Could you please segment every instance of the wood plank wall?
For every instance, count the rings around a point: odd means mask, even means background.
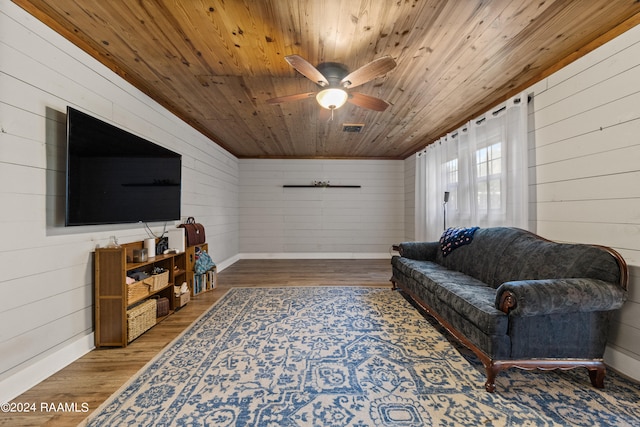
[[[528,89],[533,98],[530,108],[530,187],[530,229],[547,238],[560,241],[601,244],[613,247],[622,253],[630,267],[631,278],[628,300],[613,324],[611,340],[605,359],[613,368],[640,380],[640,94],[640,26],[632,29]],[[412,223],[415,213],[413,194],[408,193],[405,199],[406,233],[407,240],[415,239]],[[415,155],[405,159],[406,187],[415,180]]]
[[[630,266],[631,276],[629,299],[617,317],[609,347],[617,352],[608,352],[609,362],[616,358],[624,365],[614,366],[638,378],[640,369],[640,27],[637,26],[596,50],[555,73],[531,88],[533,94],[531,171],[534,182],[531,193],[533,207],[532,230],[552,240],[601,244],[613,247],[621,253]]]
[[[3,0],[0,4],[0,198],[2,205],[0,216],[0,293],[4,297],[0,312],[0,402],[17,387],[28,387],[87,351],[93,346],[92,291],[92,252],[96,245],[105,245],[110,235],[116,235],[121,242],[141,240],[148,236],[141,224],[64,228],[65,114],[67,104],[183,154],[183,181],[182,214],[194,216],[206,226],[210,250],[217,262],[235,256],[238,251],[237,191],[239,170],[236,158],[214,144],[12,3]],[[163,224],[152,224],[153,231],[160,234]]]
[[[240,159],[240,251],[243,257],[357,257],[388,256],[391,245],[402,240],[404,236],[404,162],[395,160],[300,160]],[[283,188],[284,184],[309,185],[314,181],[328,181],[333,185],[360,185],[362,188]]]
[[[415,154],[405,160],[405,198],[404,202],[405,210],[405,240],[408,241],[415,240],[415,179],[416,161],[417,155]]]

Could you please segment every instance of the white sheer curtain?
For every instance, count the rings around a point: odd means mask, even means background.
[[[415,211],[414,220],[415,240],[420,241],[426,241],[427,239],[427,194],[427,157],[424,152],[419,152],[416,157],[415,182]]]
[[[512,226],[528,228],[528,188],[527,97],[523,93],[426,147],[416,158],[415,231],[415,240],[437,240],[445,227],[455,226],[459,227],[472,226],[488,227],[495,226]],[[449,193],[448,203],[444,204],[445,191]]]

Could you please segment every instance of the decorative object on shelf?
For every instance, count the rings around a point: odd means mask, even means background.
[[[205,229],[203,225],[196,222],[194,217],[188,217],[184,224],[177,225],[180,228],[184,228],[186,236],[186,242],[187,246],[192,246],[202,244],[206,241],[205,233]]]
[[[166,252],[169,248],[168,242],[168,238],[166,237],[160,237],[157,244],[155,250],[156,255],[161,255],[166,253]]]
[[[133,262],[139,263],[146,262],[148,256],[148,252],[147,248],[143,248],[141,249],[134,249],[133,252]],[[155,244],[153,248],[154,252],[153,256],[155,256]]]
[[[283,185],[283,188],[361,188],[361,185],[333,185],[329,183],[331,182],[327,180],[325,181],[312,181],[312,185]]]
[[[156,254],[156,239],[154,238],[149,238],[144,240],[144,248],[146,249],[147,255],[150,258],[154,258]]]
[[[114,235],[109,237],[109,241],[106,247],[109,248],[119,248],[120,246],[118,243],[117,237]]]

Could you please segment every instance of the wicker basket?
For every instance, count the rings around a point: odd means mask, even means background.
[[[150,285],[145,282],[146,278],[145,280],[132,283],[127,286],[127,298],[128,304],[133,303],[149,295],[150,291]]]
[[[150,286],[150,292],[154,292],[163,288],[168,285],[169,276],[169,272],[167,270],[166,272],[159,274],[151,276],[143,280]]]
[[[170,303],[168,298],[164,297],[161,297],[156,300],[157,302],[157,308],[156,317],[158,318],[163,317],[168,315],[170,311]]]
[[[190,300],[190,293],[188,292],[182,294],[181,295],[180,293],[178,306],[181,307],[187,304]]]
[[[128,310],[127,311],[127,322],[128,342],[132,341],[141,335],[156,324],[156,319],[157,303],[156,299],[149,299],[134,307]]]

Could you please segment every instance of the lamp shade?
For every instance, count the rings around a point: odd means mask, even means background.
[[[324,108],[332,110],[339,108],[344,105],[348,98],[347,92],[341,89],[337,88],[329,88],[321,91],[315,96],[319,104]]]

